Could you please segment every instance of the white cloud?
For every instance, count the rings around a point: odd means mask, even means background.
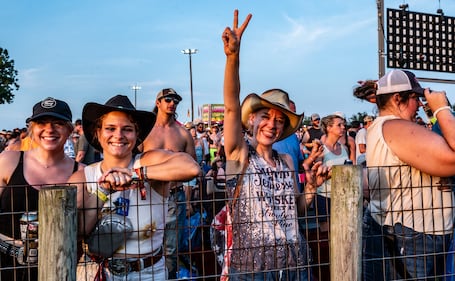
[[[18,71],[18,75],[19,83],[21,87],[28,87],[32,88],[40,84],[41,80],[39,77],[43,70],[42,68],[30,68],[28,69],[23,69]]]
[[[285,15],[285,19],[288,24],[285,31],[277,36],[277,49],[300,49],[306,53],[327,48],[333,48],[333,42],[338,41],[341,37],[345,40],[350,40],[349,38],[356,40],[361,40],[362,36],[366,36],[364,31],[375,27],[377,19],[368,17],[354,19],[350,13],[345,15],[337,16],[322,19],[313,18],[309,20],[297,19]]]

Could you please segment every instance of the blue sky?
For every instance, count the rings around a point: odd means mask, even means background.
[[[0,105],[0,129],[23,127],[26,118],[30,116],[35,103],[49,96],[67,101],[73,112],[73,120],[80,118],[83,105],[88,102],[103,103],[116,94],[126,94],[134,104],[134,91],[130,88],[137,83],[141,88],[137,93],[137,109],[152,110],[157,93],[163,88],[172,87],[184,98],[178,108],[179,120],[183,122],[190,120],[187,113],[191,106],[188,56],[181,53],[182,49],[195,48],[200,51],[192,57],[195,118],[199,106],[210,103],[222,103],[222,88],[225,57],[222,46],[221,34],[225,27],[232,24],[233,9],[238,8],[242,22],[247,13],[252,13],[253,17],[243,37],[241,59],[241,98],[252,92],[260,93],[271,88],[281,88],[287,91],[296,103],[298,112],[305,112],[306,117],[315,112],[325,115],[340,110],[349,117],[358,112],[373,113],[374,106],[356,99],[351,94],[357,80],[378,78],[377,41],[377,13],[375,0],[289,0],[285,1],[205,0],[183,1],[124,0],[34,1],[3,1],[0,22],[0,46],[7,49],[18,71],[20,88],[12,104]],[[385,8],[395,8],[404,3],[409,4],[409,10],[434,14],[440,6],[448,16],[455,16],[455,2],[428,0],[385,0]],[[454,85],[422,83],[430,88],[447,90],[449,98],[455,103]],[[417,76],[454,79],[453,75],[427,72],[416,72]]]

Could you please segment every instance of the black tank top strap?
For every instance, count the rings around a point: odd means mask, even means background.
[[[20,151],[20,155],[18,163],[15,170],[13,172],[7,185],[13,185],[11,186],[17,185],[21,185],[28,184],[25,179],[23,169],[24,155],[24,151]]]
[[[24,155],[24,151],[20,151],[20,156],[18,164],[19,162],[19,164],[23,164]]]

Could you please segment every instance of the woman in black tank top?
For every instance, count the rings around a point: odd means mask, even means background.
[[[64,145],[73,130],[71,110],[65,102],[51,98],[47,98],[34,105],[33,114],[30,118],[29,135],[37,148],[27,151],[6,151],[0,155],[0,201],[0,233],[10,238],[3,240],[20,240],[20,218],[25,212],[38,212],[38,198],[39,190],[49,185],[64,184],[74,171],[78,170],[78,163],[64,154]],[[0,253],[0,280],[38,280],[37,264],[21,264],[17,259],[5,251]]]

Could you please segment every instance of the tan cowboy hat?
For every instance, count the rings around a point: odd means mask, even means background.
[[[297,130],[301,125],[304,114],[299,115],[291,111],[289,104],[289,98],[288,93],[280,89],[271,89],[261,94],[261,96],[253,93],[248,95],[243,101],[241,107],[241,116],[242,124],[245,129],[249,127],[248,123],[249,115],[263,108],[272,108],[280,111],[288,118],[289,122],[284,129],[282,134],[278,140],[281,140],[289,136]]]

